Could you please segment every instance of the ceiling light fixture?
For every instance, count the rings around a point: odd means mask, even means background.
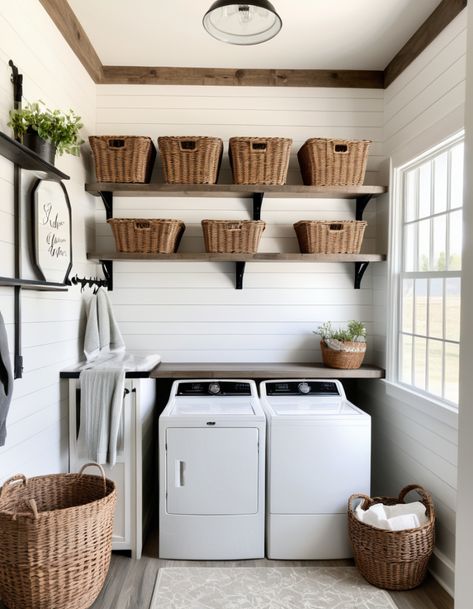
[[[272,4],[266,0],[252,0],[244,4],[236,3],[230,0],[216,0],[203,17],[203,26],[210,35],[219,40],[227,43],[239,45],[252,45],[261,43],[271,39],[279,32],[282,26],[282,21]]]

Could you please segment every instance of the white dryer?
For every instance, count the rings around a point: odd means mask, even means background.
[[[352,556],[347,527],[347,500],[352,493],[357,492],[369,494],[370,486],[371,417],[346,400],[342,384],[336,380],[302,380],[263,381],[260,386],[261,402],[267,417],[267,556],[273,559],[340,559]]]
[[[265,444],[266,420],[258,398],[256,384],[251,380],[180,380],[173,383],[169,401],[159,419],[159,554],[161,558],[175,559],[220,560],[259,558],[264,556],[265,490]]]

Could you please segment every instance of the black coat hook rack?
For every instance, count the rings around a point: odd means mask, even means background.
[[[100,287],[109,288],[109,281],[106,279],[100,279],[96,277],[92,278],[80,277],[79,278],[77,274],[70,279],[70,284],[75,285],[81,285],[81,292],[87,287],[94,288],[94,292],[95,294]]]

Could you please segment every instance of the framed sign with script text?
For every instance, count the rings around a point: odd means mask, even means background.
[[[38,271],[46,281],[62,283],[66,284],[72,267],[72,234],[71,207],[66,189],[62,181],[38,180],[35,184],[33,190],[33,241],[34,261]]]

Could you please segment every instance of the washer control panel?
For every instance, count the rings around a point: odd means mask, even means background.
[[[188,382],[179,382],[178,389],[176,395],[179,396],[217,396],[221,397],[232,396],[251,396],[251,391],[250,384],[243,382],[221,381],[190,381]]]
[[[296,396],[294,395],[302,396],[306,395],[313,396],[327,396],[338,397],[343,396],[337,383],[333,381],[303,381],[266,382],[266,394],[269,396]]]

